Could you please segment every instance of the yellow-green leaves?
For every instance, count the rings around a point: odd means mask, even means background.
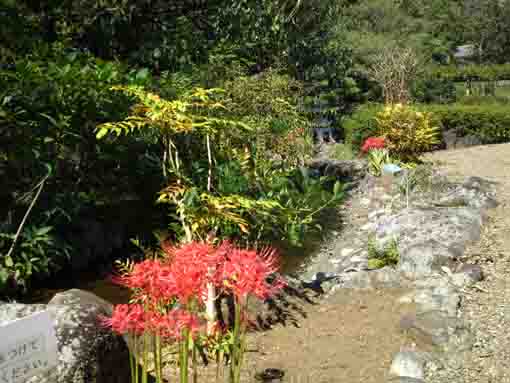
[[[138,86],[116,86],[111,88],[114,91],[119,91],[138,100],[137,104],[132,107],[132,114],[123,121],[106,123],[98,126],[96,130],[96,137],[100,139],[111,133],[118,136],[132,133],[143,128],[156,128],[168,134],[180,134],[200,130],[204,132],[215,132],[222,128],[229,127],[235,127],[247,130],[251,129],[248,125],[242,122],[216,116],[215,111],[227,110],[225,106],[215,99],[215,95],[224,92],[220,89],[212,89],[196,88],[182,99],[169,101],[162,98],[157,94],[149,92]]]
[[[383,110],[377,114],[375,119],[377,124],[378,135],[386,138],[390,152],[391,153],[403,159],[412,159],[423,152],[429,150],[440,142],[439,128],[434,122],[430,113],[417,111],[413,108],[409,106],[398,104],[387,105]]]

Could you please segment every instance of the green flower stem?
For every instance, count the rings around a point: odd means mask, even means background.
[[[134,356],[134,367],[135,377],[134,381],[135,383],[139,383],[139,373],[138,354],[138,348],[139,350],[138,343],[138,338],[135,334],[133,337],[134,341]]]
[[[243,355],[245,347],[244,345],[245,341],[245,327],[242,322],[242,315],[245,310],[246,301],[242,302],[237,301],[235,309],[235,317],[233,339],[233,343],[231,359],[230,374],[230,383],[240,383],[240,375],[243,359]]]
[[[216,383],[222,382],[223,383],[224,372],[223,367],[224,369],[223,363],[224,365],[224,351],[221,347],[217,352],[216,359]]]
[[[149,336],[147,332],[144,332],[143,339],[143,356],[142,377],[142,383],[147,383],[148,379],[148,345],[149,347],[148,336]]]
[[[180,375],[180,383],[188,383],[188,364],[189,344],[189,340],[190,334],[188,328],[183,331],[183,338],[181,342]]]
[[[193,340],[191,341],[192,347],[192,366],[193,372],[192,379],[193,383],[197,383],[198,381],[197,359],[197,351],[196,346],[194,341]]]
[[[156,371],[157,383],[163,383],[162,370],[162,356],[161,341],[161,337],[158,333],[155,337],[155,350],[154,354],[155,364]]]
[[[131,335],[127,334],[126,336],[128,341],[128,346],[130,343],[131,347],[131,348],[128,347],[130,365],[131,379],[132,383],[137,383],[135,370],[136,360],[136,354],[134,353],[134,349],[132,352],[134,341],[133,343],[133,338]]]

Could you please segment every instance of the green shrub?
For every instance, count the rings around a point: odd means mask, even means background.
[[[416,110],[416,108],[405,105],[397,104],[395,105],[389,105],[376,115],[377,129],[377,135],[385,138],[390,154],[394,155],[398,158],[404,160],[415,160],[420,153],[430,150],[435,146],[441,142],[439,136],[440,130],[430,113]]]
[[[344,120],[342,125],[344,130],[345,138],[345,143],[351,147],[354,152],[358,152],[366,138],[377,135],[377,124],[375,118],[377,113],[383,110],[383,105],[379,104],[365,104],[357,108],[352,115],[351,115]]]
[[[458,104],[474,106],[483,105],[506,104],[510,104],[510,97],[506,96],[498,96],[476,95],[472,95],[468,96],[463,96],[458,100]]]
[[[413,99],[421,103],[434,103],[443,104],[452,103],[457,100],[457,91],[454,82],[448,79],[427,78],[415,82],[412,87],[411,91]]]
[[[367,156],[369,168],[370,173],[376,176],[380,176],[382,171],[383,166],[386,164],[393,163],[391,158],[387,149],[373,149],[367,152]]]
[[[56,239],[51,226],[40,227],[28,226],[21,232],[13,252],[8,257],[7,255],[15,237],[15,234],[0,233],[0,253],[6,255],[1,258],[0,265],[0,293],[11,290],[14,291],[26,292],[35,274],[39,278],[40,278],[60,269],[70,256],[70,248]]]
[[[487,81],[510,80],[510,63],[505,64],[479,65],[474,64],[462,66],[451,65],[445,66],[438,66],[431,68],[428,72],[428,77],[434,79],[450,80],[455,82],[474,81]]]
[[[468,135],[473,135],[481,139],[482,142],[487,144],[507,142],[510,138],[510,110],[507,105],[501,104],[469,105],[453,104],[451,105],[438,105],[420,106],[420,110],[432,112],[444,131],[454,130],[459,138]]]
[[[131,100],[123,95],[113,94],[109,89],[113,84],[122,83],[151,85],[152,81],[148,70],[131,70],[119,63],[100,60],[88,54],[65,48],[62,44],[42,44],[26,55],[13,58],[12,65],[0,68],[0,176],[2,187],[0,191],[0,217],[11,217],[0,228],[0,254],[4,254],[26,209],[25,195],[41,180],[48,169],[52,170],[39,200],[29,219],[10,260],[0,259],[0,289],[7,278],[22,291],[27,287],[31,276],[56,270],[68,261],[53,247],[63,238],[66,225],[75,219],[79,211],[91,204],[111,203],[126,195],[139,197],[150,191],[153,183],[160,185],[149,176],[151,167],[146,154],[149,140],[123,139],[121,145],[113,145],[107,142],[97,143],[93,129],[98,122],[121,117],[127,113]],[[56,228],[43,236],[38,234],[41,227]]]

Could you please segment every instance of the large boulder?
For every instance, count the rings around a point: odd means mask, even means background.
[[[54,319],[55,330],[57,338],[58,352],[58,365],[56,369],[41,376],[37,376],[31,379],[26,383],[124,383],[130,381],[129,352],[123,339],[102,326],[99,320],[100,315],[107,316],[111,315],[112,307],[109,303],[97,297],[93,294],[73,289],[55,296],[48,305],[36,304],[31,305],[15,303],[6,303],[0,304],[0,326],[40,311],[48,310]]]
[[[396,214],[385,216],[377,219],[375,226],[376,241],[379,247],[383,247],[392,240],[397,240],[400,250],[408,249],[415,245],[429,242],[432,238],[453,254],[463,254],[466,244],[475,242],[480,238],[483,219],[480,210],[473,207],[464,206],[460,207],[446,207],[414,208],[404,209]],[[449,254],[446,258],[450,258]]]

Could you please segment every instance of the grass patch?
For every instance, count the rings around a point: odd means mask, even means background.
[[[399,261],[399,255],[397,239],[393,239],[381,249],[376,243],[374,238],[371,238],[368,243],[368,267],[371,269],[378,269],[382,268],[386,266],[396,266]]]

